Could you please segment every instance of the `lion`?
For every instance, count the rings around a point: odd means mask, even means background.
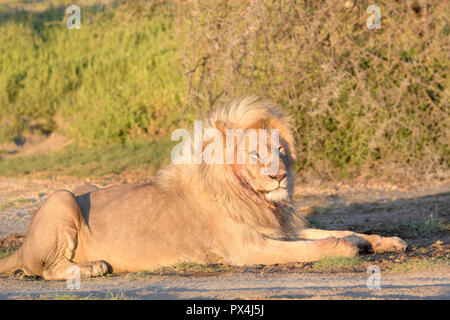
[[[361,252],[392,252],[405,250],[408,244],[399,238],[360,234],[350,231],[334,231],[309,228],[306,221],[296,208],[293,199],[294,181],[293,168],[296,158],[293,133],[289,116],[275,104],[254,96],[235,100],[212,113],[203,123],[205,129],[214,129],[224,133],[229,129],[271,129],[279,135],[278,145],[267,144],[270,149],[270,161],[248,161],[259,157],[258,150],[244,136],[232,140],[231,149],[247,155],[243,162],[192,163],[171,164],[159,170],[150,183],[112,186],[101,189],[88,185],[73,191],[61,190],[52,193],[34,215],[22,246],[12,255],[0,260],[0,273],[8,273],[16,270],[48,280],[61,280],[68,279],[74,266],[78,267],[82,277],[98,276],[107,273],[135,272],[186,262],[202,264],[223,263],[231,265],[278,264],[293,262],[310,262],[329,257],[352,257]],[[263,175],[261,170],[270,166],[272,161],[278,161],[278,171]]]

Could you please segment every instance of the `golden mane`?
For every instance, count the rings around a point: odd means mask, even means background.
[[[235,221],[249,228],[249,239],[256,235],[258,236],[276,238],[293,236],[294,230],[298,230],[306,225],[305,220],[299,216],[293,202],[273,203],[255,195],[255,191],[247,187],[242,179],[233,172],[231,165],[203,163],[199,164],[172,164],[158,172],[156,181],[163,190],[183,196],[195,206],[204,208],[204,213],[209,215],[226,214],[232,217]],[[294,163],[295,156],[294,144],[289,117],[278,107],[269,102],[260,99],[254,96],[244,98],[232,101],[229,105],[215,111],[203,121],[204,129],[215,128],[219,125],[228,128],[247,130],[254,127],[259,121],[267,121],[271,128],[279,130],[280,140],[283,140],[288,147],[287,154],[290,166]]]

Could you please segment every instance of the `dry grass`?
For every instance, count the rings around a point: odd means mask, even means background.
[[[228,265],[220,264],[200,264],[189,262],[183,262],[171,266],[156,268],[153,270],[130,273],[126,276],[130,279],[133,280],[145,278],[152,278],[156,276],[176,275],[191,276],[197,276],[214,275],[230,271],[235,268]]]
[[[450,269],[450,256],[448,253],[447,256],[437,258],[431,257],[420,258],[410,259],[402,263],[393,265],[390,269],[388,268],[383,272],[390,273],[404,273],[426,271],[441,271],[448,272]]]
[[[403,169],[410,174],[433,174],[439,177],[448,174],[449,156],[448,140],[449,108],[449,38],[450,28],[446,14],[450,8],[449,1],[420,1],[419,6],[413,6],[413,1],[377,1],[382,17],[380,30],[369,30],[366,26],[368,1],[289,1],[206,0],[183,2],[186,7],[187,17],[184,27],[189,26],[185,34],[185,67],[188,77],[188,103],[202,113],[214,108],[223,100],[253,92],[272,99],[290,111],[294,120],[299,148],[298,167],[325,177],[340,177],[344,175],[372,173],[388,175]]]
[[[12,250],[8,248],[5,250],[0,250],[0,259],[7,257],[13,254],[16,250]]]
[[[359,256],[349,258],[347,257],[333,257],[325,258],[313,263],[311,268],[313,272],[340,272],[344,271],[351,270],[360,266],[365,261]]]
[[[131,297],[127,296],[122,292],[113,292],[108,290],[104,296],[101,296],[93,294],[84,295],[78,294],[61,294],[57,293],[51,294],[42,294],[38,296],[34,296],[28,295],[15,297],[16,299],[21,300],[135,300]]]

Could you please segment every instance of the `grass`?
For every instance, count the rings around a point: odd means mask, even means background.
[[[231,266],[220,264],[200,264],[189,262],[183,262],[171,266],[159,268],[152,270],[146,271],[142,271],[128,274],[128,278],[133,280],[145,278],[152,278],[156,276],[167,275],[207,275],[225,272],[231,270]]]
[[[15,13],[5,3],[0,9],[0,13],[4,18],[0,25],[0,74],[0,142],[11,140],[20,141],[24,133],[47,133],[55,131],[89,144],[123,143],[128,139],[138,136],[155,138],[168,133],[179,120],[184,87],[179,68],[177,49],[178,45],[174,29],[174,9],[161,1],[126,3],[122,1],[110,1],[111,5],[80,5],[82,13],[82,27],[78,30],[68,30],[64,22],[65,4],[47,1],[47,7],[36,10],[32,5]]]
[[[104,299],[105,300],[133,300],[133,298],[126,296],[123,292],[119,292],[115,293],[111,291],[108,290]]]
[[[450,267],[450,254],[445,255],[447,256],[434,258],[435,257],[429,257],[415,258],[409,259],[388,269],[382,272],[391,273],[405,273],[410,272],[438,270],[442,268],[446,268],[448,270]]]
[[[30,300],[133,300],[133,298],[127,296],[122,292],[117,292],[115,293],[109,290],[108,290],[104,296],[100,296],[96,294],[83,295],[69,294],[42,294],[38,297],[34,297],[29,295],[22,297],[19,299]]]
[[[97,296],[90,294],[86,296],[77,295],[61,294],[44,294],[46,295],[41,295],[38,297],[33,297],[29,295],[28,295],[22,298],[25,300],[99,300]]]
[[[139,168],[157,169],[170,158],[170,149],[172,145],[171,140],[163,140],[156,142],[152,142],[141,139],[136,141],[118,145],[112,145],[92,147],[78,147],[74,145],[69,146],[58,152],[48,155],[25,156],[11,159],[0,159],[0,176],[15,175],[24,173],[47,172],[51,174],[70,175],[84,177],[96,177],[108,174],[120,174],[127,170],[131,170]]]
[[[214,273],[226,271],[230,268],[229,267],[225,265],[219,264],[208,264],[208,265],[189,262],[183,262],[167,268],[167,269],[164,270],[169,273],[172,269],[175,273]]]
[[[397,226],[385,226],[382,230],[387,232],[391,234],[402,234],[406,237],[418,237],[430,235],[434,233],[441,232],[446,232],[450,231],[450,224],[443,219],[430,219],[432,218],[422,221],[412,221],[408,223],[404,223]]]
[[[336,272],[350,269],[359,267],[364,261],[359,255],[354,257],[333,257],[325,258],[313,263],[311,269],[312,271],[329,272]]]
[[[0,259],[7,257],[13,254],[16,250],[12,250],[8,248],[7,249],[3,251],[1,249],[0,252]]]
[[[437,221],[435,220],[431,220],[431,219],[426,221],[420,222],[409,222],[411,223],[405,225],[406,229],[406,233],[409,235],[426,235],[437,232],[446,231],[450,231],[450,224],[446,223],[443,219]]]
[[[8,201],[2,205],[0,205],[0,212],[4,211],[5,209],[9,209],[14,208],[12,209],[20,208],[27,204],[34,203],[34,201],[30,199],[14,199],[16,200]]]

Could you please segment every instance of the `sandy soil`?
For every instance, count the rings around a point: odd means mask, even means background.
[[[124,299],[296,299],[450,299],[450,275],[433,275],[421,273],[416,273],[396,275],[382,275],[380,282],[380,289],[371,289],[367,287],[367,274],[359,273],[331,274],[326,275],[322,274],[280,273],[272,274],[234,273],[212,276],[197,276],[193,277],[179,276],[157,276],[147,279],[131,279],[126,275],[111,276],[101,279],[88,279],[82,282],[79,290],[68,290],[64,281],[0,279],[0,299],[43,299],[60,298],[67,296],[89,297],[93,299],[113,297]]]
[[[403,237],[409,244],[408,252],[399,254],[365,255],[363,264],[333,271],[318,272],[311,264],[296,264],[239,268],[229,268],[222,272],[191,272],[172,274],[165,272],[142,276],[133,274],[111,275],[106,277],[83,280],[81,290],[67,290],[65,281],[45,281],[33,278],[12,278],[0,277],[0,299],[56,298],[68,295],[95,298],[174,299],[333,299],[450,299],[450,265],[440,263],[438,268],[410,268],[408,272],[384,272],[409,261],[430,258],[448,262],[450,250],[450,233],[447,229],[415,229],[411,226],[431,222],[446,225],[450,224],[450,181],[431,181],[411,186],[380,183],[368,183],[356,182],[336,184],[317,184],[301,185],[296,188],[296,200],[301,212],[317,227],[328,229],[347,229],[360,232]],[[56,179],[36,179],[31,176],[9,178],[0,177],[0,250],[18,248],[35,211],[51,192],[60,188],[71,189],[87,182],[102,186],[148,180],[137,177],[114,176],[91,181],[70,177],[63,177]],[[376,265],[381,267],[381,289],[370,289],[365,285],[369,275],[366,271],[369,265]]]

